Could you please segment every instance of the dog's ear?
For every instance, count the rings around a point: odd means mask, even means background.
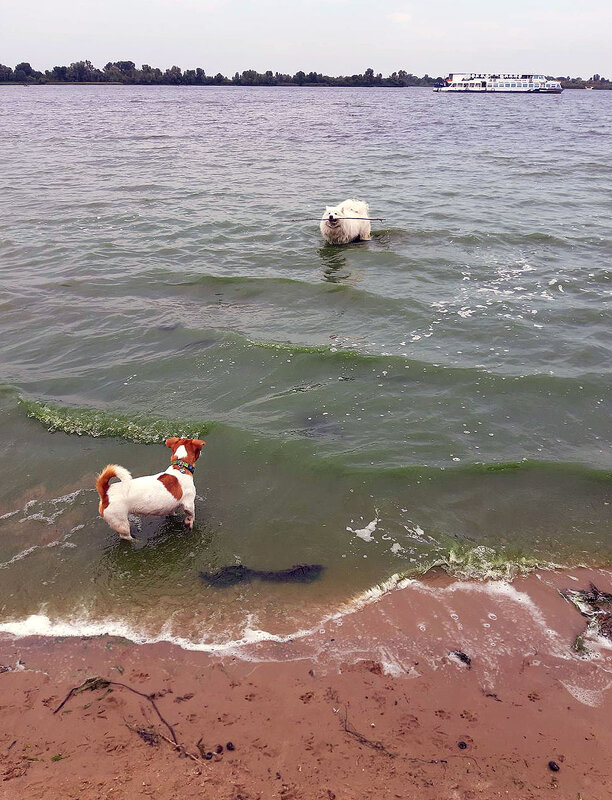
[[[204,440],[195,439],[191,439],[190,442],[191,448],[193,452],[194,461],[198,459],[200,455],[203,446],[206,444]]]
[[[165,440],[165,444],[169,449],[174,450],[174,449],[180,440],[180,439],[176,437],[172,437]]]
[[[345,213],[345,209],[343,205],[340,209],[340,213],[344,215]]]

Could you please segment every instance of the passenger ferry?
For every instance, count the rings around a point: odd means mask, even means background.
[[[558,94],[564,90],[558,80],[548,79],[543,75],[529,74],[514,74],[506,73],[494,74],[472,73],[451,73],[443,83],[436,84],[433,91],[440,92],[519,93],[535,93]]]

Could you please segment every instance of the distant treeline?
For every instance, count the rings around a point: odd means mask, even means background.
[[[43,72],[37,71],[27,62],[19,63],[13,68],[0,64],[0,83],[50,84],[59,83],[102,83],[152,85],[201,85],[277,86],[399,87],[418,86],[430,87],[441,81],[441,77],[433,78],[426,74],[422,78],[400,69],[386,77],[369,67],[364,73],[347,76],[328,76],[320,73],[299,71],[292,75],[270,71],[260,73],[254,70],[246,70],[229,78],[221,74],[208,75],[200,68],[183,70],[177,66],[164,70],[144,64],[138,69],[133,61],[108,62],[101,71],[87,60],[72,63],[68,66],[57,66]],[[596,74],[587,80],[581,78],[557,77],[564,88],[583,88],[588,85],[600,89],[612,89],[612,82]]]
[[[133,61],[108,62],[101,71],[88,60],[73,63],[68,66],[56,66],[44,72],[34,70],[29,63],[25,62],[16,65],[14,69],[0,64],[0,82],[35,83],[111,83],[149,85],[215,85],[270,86],[316,85],[333,86],[433,86],[438,79],[426,75],[421,78],[401,70],[385,78],[381,73],[375,74],[371,68],[360,74],[336,77],[327,76],[320,73],[299,71],[293,75],[269,71],[261,74],[254,70],[246,70],[229,78],[219,73],[210,76],[201,68],[183,70],[176,65],[164,71],[145,63],[139,70]]]

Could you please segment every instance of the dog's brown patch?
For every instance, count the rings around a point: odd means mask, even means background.
[[[194,465],[196,460],[197,461],[200,455],[202,448],[205,444],[204,440],[194,439],[189,439],[184,442],[188,455],[187,460]]]
[[[158,479],[176,500],[180,500],[183,495],[179,480],[174,476],[164,473],[158,477]]]

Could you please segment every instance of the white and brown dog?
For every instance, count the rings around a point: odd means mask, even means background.
[[[128,470],[118,465],[108,465],[97,478],[96,488],[100,496],[99,513],[109,526],[118,533],[122,539],[133,540],[130,531],[129,514],[162,516],[171,515],[181,508],[185,514],[184,524],[189,529],[193,528],[195,512],[195,488],[193,478],[195,465],[205,441],[198,439],[172,437],[166,440],[165,444],[172,452],[170,467],[165,472],[133,479]],[[109,484],[112,477],[119,478],[119,483]]]
[[[329,244],[346,244],[353,241],[362,240],[366,241],[371,239],[371,227],[369,219],[369,208],[365,202],[349,199],[334,207],[326,207],[321,218],[320,227],[321,234]]]

